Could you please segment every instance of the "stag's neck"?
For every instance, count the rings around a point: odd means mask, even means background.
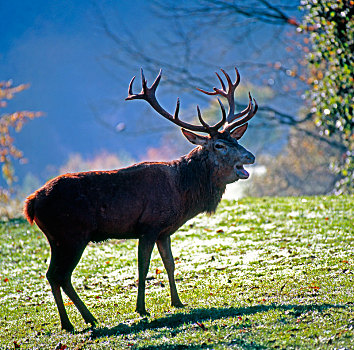
[[[181,193],[185,203],[186,215],[191,218],[201,212],[214,213],[221,199],[227,185],[219,183],[214,175],[214,167],[209,163],[207,150],[197,147],[188,154],[175,163],[178,169],[178,181]]]

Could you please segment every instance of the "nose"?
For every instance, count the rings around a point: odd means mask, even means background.
[[[247,154],[246,154],[244,158],[245,158],[245,164],[254,164],[255,160],[255,156],[253,154],[249,153]]]

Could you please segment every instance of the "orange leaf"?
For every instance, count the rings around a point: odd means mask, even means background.
[[[207,329],[203,323],[197,321],[196,324],[204,331],[208,330]]]

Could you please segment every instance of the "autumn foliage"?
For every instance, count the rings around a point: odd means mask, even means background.
[[[24,161],[23,153],[14,144],[13,132],[19,132],[27,121],[35,118],[41,116],[41,112],[21,111],[10,113],[0,113],[0,154],[1,176],[6,182],[10,189],[15,179],[13,167],[13,160],[17,160]],[[12,81],[2,81],[0,84],[0,108],[6,110],[9,101],[18,93],[28,88],[29,84],[21,84],[14,87]],[[7,202],[10,193],[9,190],[0,185],[0,202]]]

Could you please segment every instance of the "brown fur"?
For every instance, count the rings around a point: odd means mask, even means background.
[[[35,193],[26,198],[23,212],[25,217],[31,225],[33,224],[34,220],[34,215],[35,217],[34,210],[34,203],[36,195]]]

